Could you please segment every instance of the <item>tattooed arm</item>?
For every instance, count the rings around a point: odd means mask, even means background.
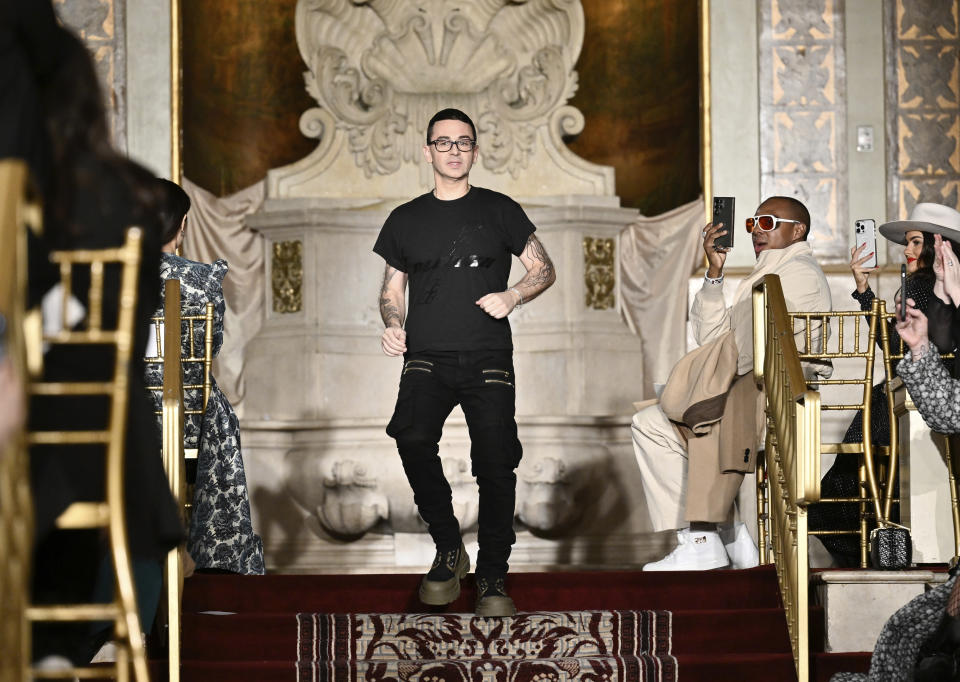
[[[405,317],[405,291],[407,284],[407,274],[387,264],[385,268],[384,277],[379,298],[379,306],[382,319],[386,327],[381,338],[381,346],[385,354],[389,356],[397,356],[403,354],[406,350],[406,335],[403,325]]]
[[[556,276],[553,264],[542,244],[535,235],[531,234],[522,253],[519,257],[527,271],[522,279],[505,292],[487,294],[476,302],[481,308],[491,316],[499,319],[505,317],[519,304],[528,302],[538,296],[555,282]]]

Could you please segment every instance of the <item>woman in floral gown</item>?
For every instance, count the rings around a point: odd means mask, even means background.
[[[188,415],[185,421],[185,449],[198,448],[196,480],[187,548],[198,570],[219,571],[243,574],[264,574],[262,541],[252,528],[248,491],[241,451],[239,423],[232,406],[211,375],[211,390],[204,415]],[[180,279],[182,316],[203,315],[208,301],[214,305],[212,350],[215,358],[222,346],[225,306],[221,283],[229,268],[225,260],[219,259],[211,265],[190,261],[175,254],[183,239],[190,202],[185,192],[176,184],[163,180],[166,199],[161,216],[164,232],[160,271],[160,280]],[[199,385],[203,383],[203,366],[198,363],[184,364],[184,385]],[[202,358],[204,342],[203,322],[195,322],[193,356]],[[147,385],[162,386],[162,364],[147,364]],[[202,405],[202,390],[190,389],[185,392],[186,405],[191,408]],[[190,339],[185,333],[182,338],[182,354],[188,356]],[[161,396],[154,391],[154,398],[159,411]],[[162,300],[156,314],[162,316]]]

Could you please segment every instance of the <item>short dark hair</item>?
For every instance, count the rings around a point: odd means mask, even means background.
[[[471,129],[472,139],[476,142],[476,129],[474,123],[467,114],[460,110],[453,108],[446,108],[436,113],[429,121],[426,133],[426,143],[430,144],[434,125],[436,122],[446,120],[457,120],[468,124]]]
[[[157,178],[158,192],[161,198],[159,204],[158,216],[161,232],[161,244],[167,244],[175,239],[180,229],[183,220],[191,206],[190,198],[184,190],[177,184],[165,179]]]
[[[810,214],[806,206],[796,198],[786,196],[776,195],[767,198],[763,203],[773,200],[781,201],[785,203],[789,206],[790,218],[797,220],[805,225],[807,228],[801,240],[807,240],[811,230],[811,219]]]

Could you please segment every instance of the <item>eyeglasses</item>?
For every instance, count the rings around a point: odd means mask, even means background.
[[[455,143],[457,147],[461,152],[468,152],[474,149],[477,143],[473,140],[468,138],[461,138],[454,141],[445,138],[441,138],[427,143],[433,145],[438,152],[446,152],[451,150]]]
[[[747,218],[745,222],[747,233],[752,233],[755,228],[759,228],[762,231],[771,231],[777,228],[781,222],[800,223],[801,221],[780,218],[773,215],[760,215]]]

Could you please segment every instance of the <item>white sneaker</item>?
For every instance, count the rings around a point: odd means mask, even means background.
[[[677,531],[677,547],[662,560],[646,564],[642,571],[671,571],[708,570],[728,567],[729,559],[719,535],[716,531],[692,532],[688,528]]]
[[[732,541],[724,544],[726,552],[730,560],[731,567],[735,569],[751,568],[759,565],[759,554],[758,549],[744,523],[737,522],[730,533],[734,536]]]
[[[58,672],[65,672],[72,669],[73,665],[69,659],[59,655],[49,655],[33,664],[34,670],[45,673]],[[76,676],[71,677],[59,676],[59,679],[64,679],[70,682],[80,682]]]
[[[115,642],[111,641],[106,641],[91,660],[90,664],[116,663],[117,648]]]

